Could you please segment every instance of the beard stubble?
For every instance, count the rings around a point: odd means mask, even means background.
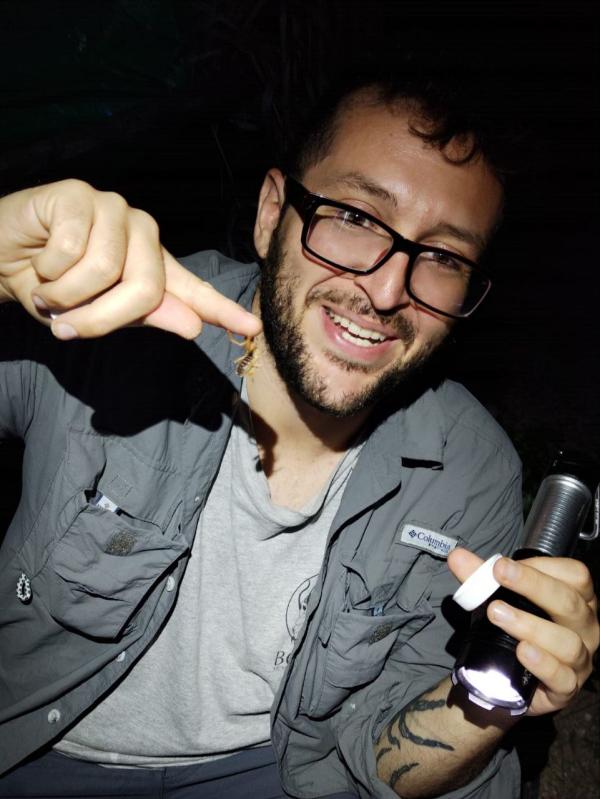
[[[435,342],[427,342],[408,364],[397,362],[359,391],[342,394],[334,399],[330,397],[327,381],[314,368],[303,338],[300,318],[295,318],[294,301],[300,281],[299,275],[286,274],[285,265],[286,254],[283,249],[281,221],[273,233],[261,273],[260,292],[260,308],[265,340],[280,376],[288,388],[311,406],[324,413],[339,418],[347,418],[372,408],[392,395],[427,362],[435,347]],[[304,311],[315,303],[325,301],[371,318],[392,327],[408,349],[415,340],[417,330],[399,311],[392,316],[379,316],[365,299],[330,289],[323,290],[315,287],[308,293],[304,303]],[[376,373],[378,368],[344,358],[327,351],[326,357],[346,372]]]

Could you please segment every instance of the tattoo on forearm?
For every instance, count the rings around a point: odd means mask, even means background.
[[[393,790],[395,785],[402,776],[419,764],[415,762],[403,766],[397,769],[391,774],[388,783]]]
[[[447,703],[444,699],[434,700],[430,700],[419,698],[412,702],[395,716],[392,720],[388,728],[388,739],[389,741],[391,728],[397,720],[398,727],[401,737],[411,741],[415,744],[435,748],[441,748],[450,751],[454,751],[454,747],[434,739],[423,738],[413,733],[408,727],[406,716],[410,713],[422,712],[438,708],[443,706]]]
[[[387,748],[380,748],[376,756],[376,762],[377,762],[386,754],[391,751],[392,751],[390,747],[385,747]]]
[[[393,717],[387,726],[385,733],[389,746],[382,747],[377,753],[376,762],[394,749],[399,751],[401,747],[401,739],[409,741],[415,745],[441,749],[454,752],[454,747],[440,740],[419,736],[409,728],[408,719],[409,714],[413,716],[413,721],[415,714],[443,707],[446,703],[445,698],[436,700],[419,697],[410,703]],[[393,790],[400,777],[420,764],[417,762],[410,762],[394,770],[388,777],[388,783]],[[382,744],[383,732],[376,743]]]

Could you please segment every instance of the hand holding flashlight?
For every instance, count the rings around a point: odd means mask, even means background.
[[[497,554],[465,575],[465,563],[456,575],[465,580],[452,598],[466,610],[473,611],[470,628],[452,673],[453,682],[464,686],[471,701],[487,709],[502,707],[515,716],[529,711],[541,713],[559,709],[576,693],[590,673],[592,656],[598,645],[597,604],[590,575],[584,565],[568,557],[574,552],[579,539],[594,541],[599,535],[600,488],[598,484],[599,467],[589,460],[559,451],[539,488],[525,524],[523,545],[509,559]],[[592,529],[584,532],[585,519],[593,514]],[[538,681],[542,681],[545,701],[538,698]]]
[[[600,643],[600,628],[597,617],[597,600],[589,572],[582,562],[569,558],[532,557],[517,562],[503,557],[494,564],[493,574],[499,584],[532,602],[549,617],[544,619],[495,599],[487,606],[487,618],[496,626],[517,640],[516,655],[520,663],[540,681],[534,694],[528,710],[528,715],[540,715],[561,709],[573,699],[591,673],[593,655]],[[448,557],[449,568],[462,583],[483,563],[482,559],[465,549],[456,549]]]

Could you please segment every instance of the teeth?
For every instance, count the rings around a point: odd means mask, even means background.
[[[386,336],[376,331],[363,328],[358,325],[354,322],[327,309],[326,312],[335,324],[345,329],[342,338],[360,346],[372,346],[376,343],[386,340]]]
[[[345,330],[341,335],[342,338],[356,345],[367,348],[375,346],[377,342],[370,341],[368,340],[353,336]]]

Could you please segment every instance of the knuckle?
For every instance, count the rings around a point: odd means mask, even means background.
[[[577,690],[577,678],[574,670],[561,660],[552,659],[551,664],[549,664],[542,679],[544,683],[554,691],[558,692],[564,696],[569,697]]]
[[[186,331],[185,337],[190,340],[194,340],[196,338],[200,335],[202,331],[203,325],[202,321],[199,319],[195,325],[191,325]]]
[[[137,208],[132,210],[133,220],[138,224],[143,227],[147,234],[154,236],[158,239],[159,231],[159,227],[157,221],[147,212]]]
[[[577,676],[574,670],[570,668],[567,668],[562,675],[562,681],[564,685],[563,691],[567,696],[572,697],[577,693],[578,689],[578,681]]]
[[[587,657],[587,651],[581,639],[577,634],[574,634],[563,642],[563,652],[562,656],[563,662],[574,665],[582,662]]]
[[[592,585],[592,577],[589,568],[582,562],[574,559],[571,567],[573,571],[573,580],[578,589],[580,589],[582,593]]]
[[[70,192],[80,193],[84,192],[87,193],[96,191],[89,183],[77,178],[68,178],[59,182],[59,185]]]
[[[569,590],[565,592],[562,610],[563,615],[567,617],[572,617],[581,611],[581,598],[579,593],[574,590]]]
[[[129,207],[124,197],[116,192],[108,191],[110,192],[103,192],[103,198],[105,202],[110,203],[113,208],[118,211],[125,212]]]
[[[93,268],[96,273],[104,283],[112,284],[117,281],[121,274],[121,259],[113,252],[108,249],[106,251],[97,254],[93,263]]]
[[[67,256],[71,261],[79,260],[85,252],[86,245],[86,241],[83,237],[72,232],[61,234],[53,243],[55,247],[61,254]]]
[[[136,289],[136,295],[139,303],[144,309],[145,313],[158,307],[163,297],[163,288],[156,281],[146,280],[139,283]]]

